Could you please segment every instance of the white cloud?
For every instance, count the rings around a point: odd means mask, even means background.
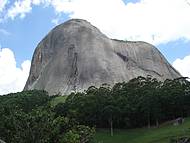
[[[187,56],[182,59],[177,59],[172,63],[174,64],[172,64],[174,68],[175,68],[180,72],[182,76],[187,77],[189,77],[190,79],[190,55],[188,56]]]
[[[30,61],[27,60],[22,63],[21,68],[16,67],[16,63],[15,59],[14,54],[11,50],[7,48],[4,48],[0,50],[0,95],[5,94],[12,92],[15,92],[22,91],[26,82],[29,73],[30,67]]]
[[[174,41],[182,38],[190,40],[190,4],[189,6],[190,0],[139,0],[139,2],[133,3],[129,3],[125,4],[122,0],[21,0],[15,1],[13,6],[8,10],[7,17],[11,17],[13,19],[17,16],[23,17],[32,10],[32,5],[51,6],[54,8],[57,15],[64,13],[68,14],[72,18],[79,18],[87,20],[97,27],[104,33],[110,37],[113,38],[128,40],[141,40],[149,42],[155,44],[166,43],[170,41]],[[51,22],[57,23],[58,19],[54,18]]]
[[[13,6],[9,9],[6,16],[12,18],[10,19],[14,19],[16,16],[20,16],[20,18],[24,18],[27,12],[28,14],[32,9],[31,4],[31,0],[24,0],[22,1],[15,1]]]
[[[2,12],[3,11],[5,7],[8,2],[8,0],[0,0],[0,12]]]
[[[53,18],[51,22],[55,25],[58,25],[59,21],[59,19],[57,18],[54,19]]]
[[[186,0],[142,0],[136,3],[128,3],[127,5],[121,0],[72,0],[68,1],[64,0],[52,0],[51,3],[52,5],[58,13],[62,12],[64,13],[68,13],[71,18],[79,18],[86,19],[99,28],[110,37],[113,38],[132,40],[143,40],[154,44],[165,43],[169,41],[176,40],[180,38],[185,38],[190,40],[190,14],[190,8]]]
[[[16,17],[19,16],[20,18],[24,18],[28,12],[29,13],[30,13],[32,9],[32,5],[38,5],[42,4],[47,5],[49,2],[49,0],[24,0],[20,1],[22,0],[19,0],[15,1],[11,7],[12,8],[9,8],[5,17],[7,18],[11,18],[12,20]]]
[[[190,0],[186,0],[187,4],[190,5]]]
[[[6,36],[8,36],[12,34],[4,29],[0,29],[0,35],[1,33]]]

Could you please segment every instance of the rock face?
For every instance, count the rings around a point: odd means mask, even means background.
[[[147,43],[138,41],[136,42],[114,40],[107,37],[103,34],[95,27],[85,20],[76,19],[72,19],[56,27],[40,42],[35,50],[32,61],[29,77],[25,86],[24,90],[41,89],[48,91],[50,95],[59,93],[63,94],[67,94],[73,91],[78,91],[86,89],[90,86],[99,86],[105,83],[112,85],[117,82],[129,81],[129,80],[138,76],[144,76],[151,75],[160,80],[171,79],[180,77],[180,75],[167,61],[164,57],[154,46]]]

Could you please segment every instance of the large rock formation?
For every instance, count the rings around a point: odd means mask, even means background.
[[[138,76],[144,76],[151,75],[160,80],[164,80],[167,78],[171,79],[180,77],[180,75],[167,61],[164,57],[153,45],[143,42],[138,41],[136,42],[126,41],[128,42],[110,39],[103,34],[95,27],[85,20],[74,19],[66,22],[56,27],[40,42],[35,50],[32,61],[29,77],[25,86],[24,90],[37,89],[43,89],[49,92],[50,95],[59,93],[63,94],[67,94],[73,91],[77,91],[87,89],[90,85],[99,86],[105,83],[112,85],[117,82],[127,81]]]

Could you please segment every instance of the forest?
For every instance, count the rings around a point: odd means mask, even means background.
[[[163,82],[149,76],[146,77],[138,77],[131,80],[129,82],[117,83],[112,87],[108,84],[104,84],[100,87],[91,86],[85,92],[76,92],[69,95],[63,95],[67,97],[64,103],[59,103],[54,106],[51,105],[51,101],[61,95],[49,96],[47,92],[35,90],[31,91],[27,91],[6,95],[0,96],[0,139],[8,143],[26,143],[54,143],[58,142],[63,143],[89,143],[93,141],[93,137],[97,128],[109,128],[111,137],[114,135],[114,129],[127,129],[145,127],[149,128],[152,127],[159,127],[160,124],[167,121],[173,120],[179,117],[185,118],[190,116],[190,82],[184,77],[172,80],[167,79]]]

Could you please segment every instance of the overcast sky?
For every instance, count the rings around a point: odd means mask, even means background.
[[[48,32],[55,26],[68,20],[68,19],[75,18],[85,19],[98,28],[109,37],[124,40],[137,40],[149,42],[157,47],[164,55],[169,62],[184,76],[190,77],[190,0],[113,0],[0,0],[0,94],[5,94],[7,93],[21,91],[23,88],[27,79],[30,67],[31,60],[33,52],[37,45]]]

